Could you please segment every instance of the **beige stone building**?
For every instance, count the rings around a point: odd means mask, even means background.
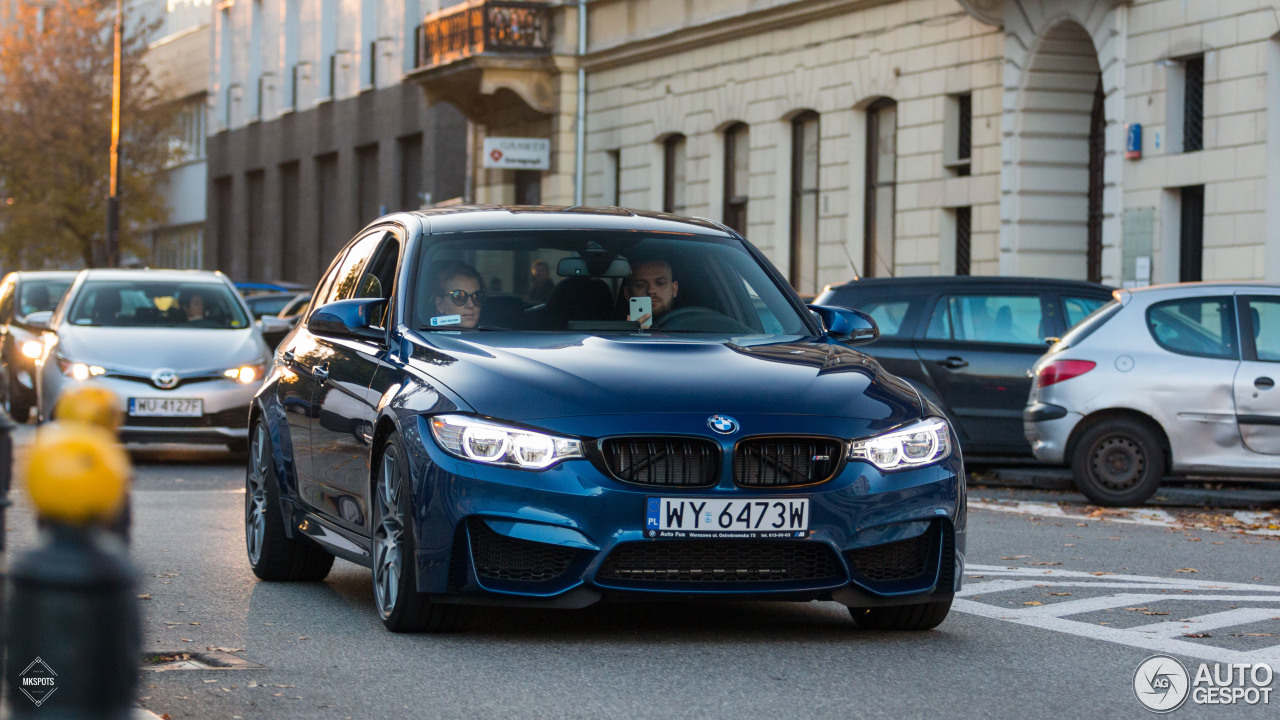
[[[1187,279],[1280,280],[1280,108],[1280,4],[1263,0],[603,0],[559,4],[474,0],[427,15],[415,79],[432,99],[455,103],[473,123],[470,142],[472,198],[482,202],[614,205],[663,210],[719,220],[745,233],[805,294],[854,276],[970,273],[1051,276],[1139,284]],[[551,151],[546,171],[485,169],[484,137],[549,138]],[[585,48],[578,37],[581,7],[586,15]]]

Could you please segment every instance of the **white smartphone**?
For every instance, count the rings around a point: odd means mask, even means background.
[[[648,296],[641,296],[629,298],[629,311],[628,320],[633,321],[638,321],[644,316],[652,314],[652,298]],[[646,318],[640,328],[647,329],[652,325],[652,317]]]

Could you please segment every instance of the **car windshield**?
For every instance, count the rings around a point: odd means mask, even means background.
[[[71,280],[26,280],[21,283],[19,298],[19,315],[24,316],[37,312],[54,310],[71,284]]]
[[[242,329],[249,326],[249,319],[231,289],[220,283],[194,282],[89,280],[78,290],[67,321],[76,326],[142,327],[180,327],[222,329]]]
[[[588,333],[635,332],[652,322],[652,330],[667,333],[703,332],[769,336],[810,334],[807,324],[785,293],[739,240],[692,234],[564,230],[559,231],[458,233],[424,244],[409,298],[411,326],[428,331],[461,329],[581,332]]]

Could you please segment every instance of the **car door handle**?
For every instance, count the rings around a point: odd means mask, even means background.
[[[1273,379],[1269,377],[1263,376],[1254,380],[1254,386],[1260,390],[1268,390],[1274,387],[1275,383]]]
[[[938,364],[944,367],[952,369],[959,369],[967,366],[968,362],[962,358],[955,356],[950,356],[943,360],[938,361]]]
[[[322,383],[327,381],[329,374],[328,363],[317,365],[311,369],[311,373],[316,381]]]

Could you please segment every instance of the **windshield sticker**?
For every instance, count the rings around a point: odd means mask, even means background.
[[[438,316],[430,318],[430,325],[433,327],[439,327],[457,325],[462,323],[461,315],[455,314],[454,315]]]

